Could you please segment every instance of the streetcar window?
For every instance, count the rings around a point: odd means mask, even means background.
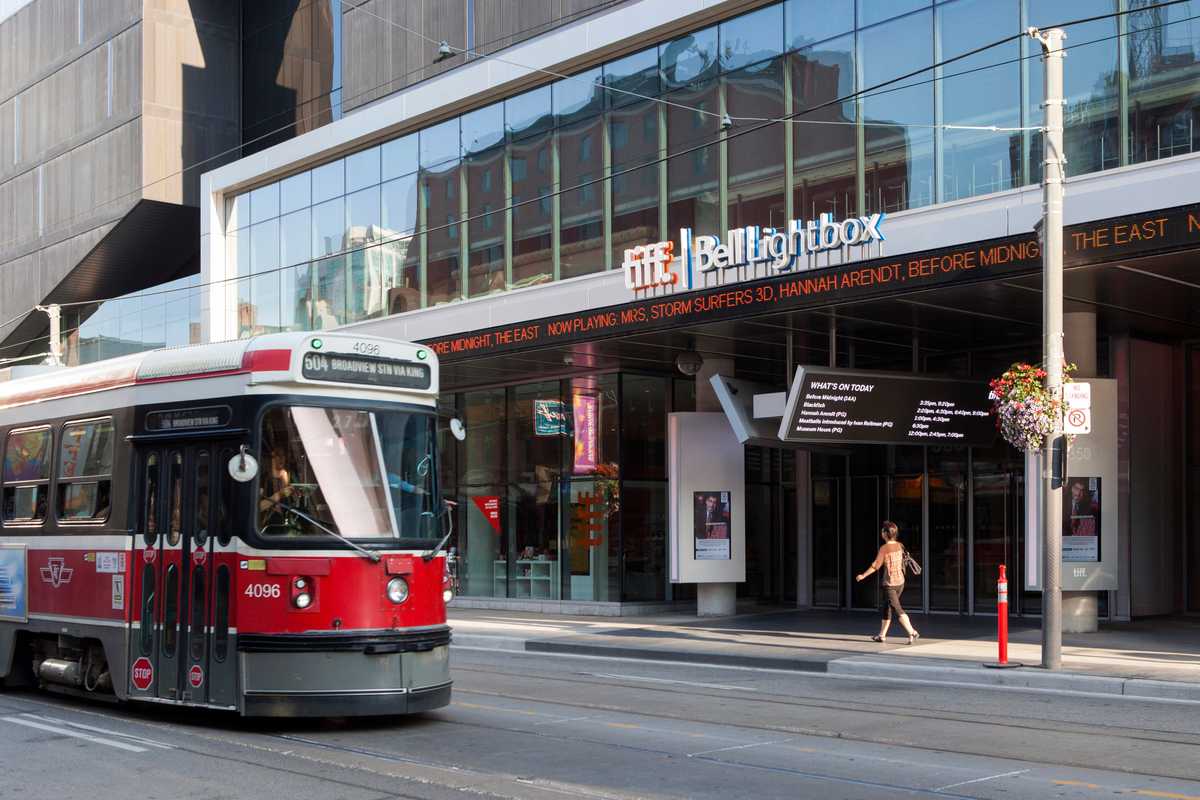
[[[434,503],[434,415],[401,411],[373,411],[307,407],[271,408],[264,417],[262,435],[262,461],[258,496],[259,528],[265,536],[299,536],[328,537],[324,527],[351,538],[436,538],[437,530]]]
[[[218,543],[222,546],[229,546],[232,537],[230,510],[234,505],[233,495],[235,483],[223,469],[217,469],[212,478],[217,484],[216,534]],[[235,452],[231,450],[223,450],[217,464],[221,465],[228,464]]]
[[[142,655],[148,656],[152,654],[154,621],[154,608],[156,573],[156,567],[152,564],[146,564],[143,571],[140,628],[140,642]]]
[[[196,477],[195,520],[192,534],[194,542],[198,547],[203,547],[209,536],[210,491],[209,483],[210,477],[209,454],[206,450],[197,453],[196,470]]]
[[[60,447],[57,501],[58,519],[70,522],[94,522],[106,520],[110,512],[114,437],[114,427],[111,419],[64,424]]]
[[[180,543],[182,530],[182,506],[183,464],[182,453],[174,452],[171,457],[169,479],[169,508],[167,542],[169,546],[176,546]]]
[[[151,453],[146,457],[145,472],[145,491],[143,511],[144,541],[147,546],[153,546],[156,542],[158,530],[158,496],[160,473],[159,457],[157,453]]]
[[[201,566],[197,566],[193,573],[192,580],[192,590],[190,636],[191,657],[193,661],[200,661],[204,653],[204,623],[206,606],[205,599],[205,569]]]
[[[45,520],[48,499],[52,446],[52,434],[48,427],[10,432],[5,445],[3,468],[3,517],[6,523],[39,523]]]
[[[176,653],[177,639],[179,588],[179,573],[176,565],[172,564],[167,567],[164,590],[164,607],[162,637],[162,646],[163,654],[172,658]]]
[[[225,662],[228,653],[230,572],[227,566],[223,565],[217,567],[215,591],[214,626],[214,644],[213,657],[219,662]]]

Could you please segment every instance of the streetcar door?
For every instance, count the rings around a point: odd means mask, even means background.
[[[166,489],[164,477],[164,451],[156,448],[145,448],[137,451],[138,487],[138,508],[130,586],[128,590],[130,609],[130,650],[128,684],[130,696],[158,696],[157,687],[162,677],[159,665],[161,631],[159,626],[161,597],[163,582],[159,539],[164,527],[164,512]]]
[[[190,496],[190,516],[183,526],[184,547],[188,554],[187,593],[180,601],[181,681],[182,698],[190,702],[234,707],[236,703],[236,676],[230,638],[230,607],[235,549],[232,542],[230,503],[232,481],[224,467],[234,456],[230,448],[204,444],[190,448],[186,460],[185,490]]]
[[[155,683],[157,697],[181,701],[187,657],[187,601],[189,597],[188,579],[190,562],[189,543],[190,476],[185,469],[188,455],[183,447],[164,447],[162,502],[160,506],[156,561],[159,568],[160,597],[157,610],[158,643],[156,655],[157,663]]]
[[[236,659],[232,635],[233,588],[237,557],[233,531],[235,484],[226,467],[237,453],[230,445],[211,448],[212,463],[207,474],[210,502],[207,532],[203,538],[207,553],[204,579],[207,585],[208,608],[205,614],[206,635],[204,639],[203,657],[207,662],[204,678],[204,689],[210,703],[227,707],[237,706]]]

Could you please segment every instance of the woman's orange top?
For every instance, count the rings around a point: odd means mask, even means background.
[[[904,547],[898,542],[888,542],[881,546],[874,561],[870,566],[877,571],[882,571],[884,584],[890,586],[896,586],[904,583],[903,561]]]

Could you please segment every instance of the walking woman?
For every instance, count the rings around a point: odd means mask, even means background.
[[[880,607],[881,617],[880,633],[872,637],[873,641],[884,643],[892,621],[893,613],[897,616],[901,625],[908,634],[908,644],[913,644],[920,635],[912,625],[907,614],[901,606],[901,597],[905,587],[905,549],[898,539],[899,533],[897,525],[891,521],[884,521],[881,525],[881,536],[884,542],[879,549],[876,557],[867,570],[856,576],[856,581],[860,582],[873,573],[881,572],[882,591]]]

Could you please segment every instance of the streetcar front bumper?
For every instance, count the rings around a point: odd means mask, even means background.
[[[242,712],[244,716],[279,717],[380,716],[424,712],[449,705],[451,690],[449,670],[449,627],[440,627],[415,631],[368,631],[292,634],[243,634],[238,637],[239,674]]]

